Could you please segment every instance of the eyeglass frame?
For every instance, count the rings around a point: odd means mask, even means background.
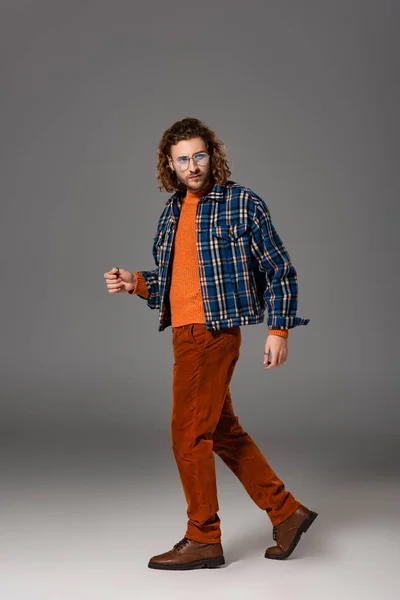
[[[205,165],[199,165],[202,166],[206,166],[208,163],[210,159],[210,155],[208,152],[204,151],[199,151],[194,154],[189,157],[190,156],[180,156],[175,159],[170,156],[169,154],[169,157],[175,166],[177,168],[181,171],[185,171],[189,169],[190,165],[190,162],[193,158],[193,162],[197,165],[198,165],[197,161],[195,161],[194,157],[198,154],[206,154],[208,158],[207,163],[206,161]],[[187,158],[188,160],[188,165],[185,169],[176,164],[175,161],[179,158]]]

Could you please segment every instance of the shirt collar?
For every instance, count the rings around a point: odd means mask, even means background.
[[[234,184],[234,181],[229,180],[223,185],[214,184],[214,185],[205,197],[209,200],[223,201],[226,193],[226,189],[228,185]],[[167,200],[165,204],[173,203],[179,200],[182,200],[186,193],[186,190],[182,191],[177,191]]]

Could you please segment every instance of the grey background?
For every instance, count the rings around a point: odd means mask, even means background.
[[[140,588],[143,597],[159,597],[156,585],[166,585],[163,597],[185,597],[171,573],[164,580],[146,571],[148,558],[171,547],[183,534],[186,520],[184,499],[169,443],[172,362],[171,328],[158,333],[157,315],[139,297],[108,295],[102,273],[116,265],[131,270],[153,269],[151,247],[158,217],[169,194],[159,192],[155,175],[157,145],[165,129],[186,115],[203,119],[226,145],[235,181],[253,189],[267,202],[276,228],[289,251],[299,277],[298,315],[312,319],[307,326],[291,329],[287,364],[265,372],[262,363],[267,325],[242,327],[242,353],[231,384],[234,405],[241,420],[294,495],[321,514],[302,549],[308,556],[297,576],[298,594],[307,568],[315,575],[315,557],[328,559],[317,568],[327,597],[355,598],[367,563],[341,563],[349,523],[362,528],[347,540],[360,545],[355,555],[370,560],[371,520],[386,514],[375,534],[384,532],[389,557],[400,556],[392,524],[398,528],[399,423],[398,326],[398,207],[399,3],[390,0],[145,3],[122,1],[0,1],[0,14],[1,250],[2,274],[1,489],[6,538],[8,598],[24,596],[17,570],[24,563],[30,597],[54,597],[52,586],[65,580],[65,570],[33,568],[33,561],[90,560],[99,589],[94,594],[89,570],[69,572],[68,581],[78,581],[83,598],[124,598]],[[282,577],[262,554],[271,541],[252,519],[264,519],[229,472],[217,462],[222,526],[233,557],[256,556],[261,573],[269,572],[271,593]],[[111,580],[104,581],[95,561],[117,561],[118,597]],[[387,598],[394,598],[394,571],[384,555],[379,573],[386,569]],[[145,579],[132,584],[121,557]],[[364,597],[376,598],[372,583],[365,584]],[[348,575],[348,587],[337,589],[344,573]],[[200,577],[206,573],[189,573],[191,583]],[[253,576],[254,592],[263,580]],[[333,578],[332,558],[339,569]]]

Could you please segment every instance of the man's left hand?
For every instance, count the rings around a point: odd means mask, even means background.
[[[275,367],[280,366],[286,362],[288,355],[288,339],[276,335],[270,334],[267,338],[265,345],[264,355],[264,361],[265,369],[267,370]],[[269,357],[265,353],[270,353]]]

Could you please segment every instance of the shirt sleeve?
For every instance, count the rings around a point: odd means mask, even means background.
[[[142,271],[132,272],[137,277],[135,288],[129,293],[139,296],[147,301],[147,306],[152,309],[158,309],[160,306],[160,302],[158,278],[158,267],[151,271]]]
[[[162,223],[167,213],[168,208],[164,208],[159,218],[156,234],[153,237],[153,243],[152,252],[156,268],[152,270],[135,271],[131,272],[138,278],[134,289],[130,292],[132,295],[136,295],[146,300],[148,307],[152,309],[160,309],[159,277],[159,270],[157,250],[157,242]]]
[[[259,199],[255,202],[255,206],[251,226],[251,253],[257,264],[260,271],[265,273],[264,303],[268,310],[268,325],[269,329],[293,328],[300,325],[307,325],[311,319],[296,316],[298,295],[298,282],[297,273],[288,252],[273,225],[268,207],[263,200]]]

